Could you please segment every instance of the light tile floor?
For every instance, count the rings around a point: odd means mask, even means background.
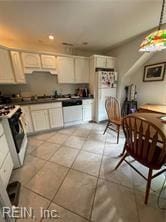
[[[116,144],[116,134],[109,131],[103,136],[105,125],[88,123],[34,136],[28,137],[28,148],[24,164],[24,166],[19,169],[14,170],[10,181],[18,180],[22,182],[19,205],[26,207],[34,207],[35,219],[19,219],[18,221],[24,221],[49,222],[53,221],[58,222],[87,222],[85,221],[97,222],[166,222],[166,211],[159,209],[157,205],[157,198],[165,176],[163,175],[153,181],[148,205],[144,206],[144,193],[146,184],[144,180],[138,175],[124,162],[117,171],[112,171],[120,158],[117,156],[123,151],[124,137],[121,132],[119,144]],[[40,207],[51,210],[56,210],[60,217],[55,219],[41,219],[39,213]],[[161,206],[166,208],[166,191],[162,193]],[[141,171],[146,174],[147,170],[136,162],[134,162]]]

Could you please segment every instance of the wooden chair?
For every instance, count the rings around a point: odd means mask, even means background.
[[[104,131],[103,135],[105,134],[108,128],[116,132],[117,132],[117,144],[119,141],[119,135],[121,123],[121,112],[120,105],[118,101],[115,97],[109,97],[106,99],[105,106],[108,117],[108,122]],[[113,125],[116,126],[116,129],[112,128]]]
[[[135,117],[131,115],[129,115],[123,119],[122,124],[126,139],[125,148],[125,152],[122,158],[115,168],[116,169],[118,168],[123,161],[123,160],[128,163],[131,167],[147,181],[146,191],[144,203],[147,204],[151,185],[151,180],[156,177],[158,176],[165,171],[166,171],[166,168],[161,170],[161,168],[166,162],[166,139],[163,133],[157,126],[152,123],[147,121],[140,117]],[[129,162],[125,159],[129,155],[149,169],[148,175],[148,179]],[[160,170],[160,171],[153,175],[153,170]]]

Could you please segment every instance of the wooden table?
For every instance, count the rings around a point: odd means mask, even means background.
[[[141,105],[139,108],[139,112],[143,112],[144,113],[145,112],[164,114],[166,115],[166,105],[162,105],[150,104],[144,104],[146,105]]]
[[[164,116],[163,114],[151,113],[145,113],[135,112],[137,113],[130,114],[137,117],[140,117],[148,121],[153,123],[154,124],[159,128],[160,128],[163,133],[165,136],[166,138],[166,124],[165,122],[161,122],[163,121],[159,118],[162,116]],[[166,117],[166,114],[165,115]]]

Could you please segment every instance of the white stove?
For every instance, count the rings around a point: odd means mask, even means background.
[[[3,104],[1,105],[0,106],[0,119],[5,118],[9,118],[7,119],[11,118],[20,107],[21,106],[15,105],[7,105]]]
[[[0,105],[0,119],[2,122],[4,130],[7,140],[14,165],[14,168],[17,168],[23,165],[24,158],[27,146],[27,136],[24,129],[25,129],[23,120],[22,119],[22,112],[20,106],[10,105]]]

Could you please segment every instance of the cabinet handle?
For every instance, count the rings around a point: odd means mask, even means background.
[[[0,139],[4,134],[3,132],[0,136]]]

